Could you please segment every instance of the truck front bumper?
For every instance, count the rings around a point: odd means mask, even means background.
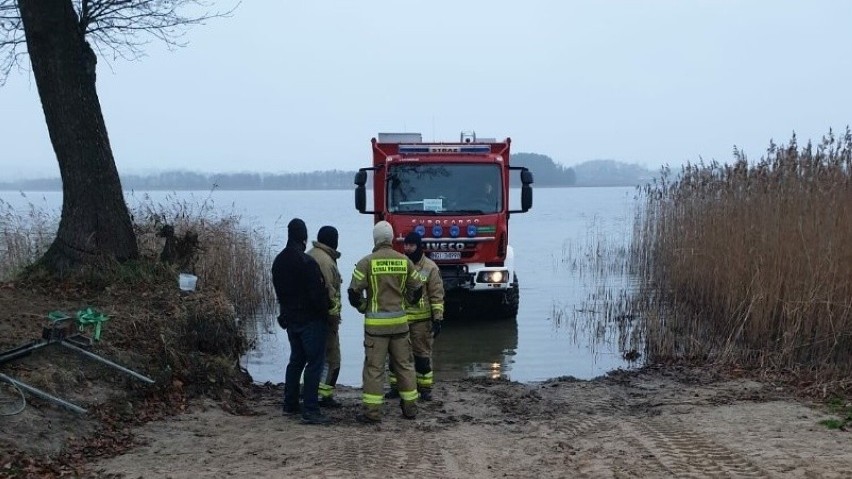
[[[445,290],[445,292],[478,292],[508,290],[511,286],[509,279],[509,271],[503,268],[481,268],[476,271],[470,271],[466,265],[457,265],[455,266],[441,266],[440,269]]]

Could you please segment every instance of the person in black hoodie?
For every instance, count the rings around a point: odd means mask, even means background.
[[[272,268],[272,279],[279,305],[278,323],[287,333],[290,346],[290,356],[285,375],[284,408],[285,414],[295,414],[300,411],[299,402],[300,377],[304,371],[304,386],[302,394],[302,419],[305,424],[325,424],[331,421],[320,412],[318,398],[318,387],[325,360],[325,348],[327,329],[327,317],[330,304],[325,283],[317,262],[305,253],[308,236],[305,223],[300,218],[293,218],[288,225],[288,240],[284,249],[276,256]]]

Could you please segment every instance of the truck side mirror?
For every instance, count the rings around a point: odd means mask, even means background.
[[[363,169],[358,171],[355,175],[354,184],[363,187],[366,185],[367,179],[367,172]]]
[[[366,213],[366,188],[363,184],[359,184],[355,190],[355,206],[357,210],[361,213]],[[366,176],[366,172],[359,172],[359,174],[362,173]],[[356,176],[356,184],[357,182],[357,174]]]
[[[360,213],[367,214],[375,213],[372,211],[367,211],[367,200],[366,185],[368,178],[367,170],[375,170],[375,168],[361,168],[355,173],[354,184],[356,185],[355,192],[355,207]]]
[[[520,177],[522,185],[521,188],[521,210],[511,210],[507,213],[524,213],[530,210],[533,204],[533,194],[531,185],[534,181],[532,172],[526,167],[511,167],[508,169],[520,171]]]
[[[521,189],[521,208],[523,212],[527,212],[532,208],[533,202],[533,193],[532,188],[528,183],[524,182]]]

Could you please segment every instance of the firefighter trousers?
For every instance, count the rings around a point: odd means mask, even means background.
[[[419,391],[430,390],[433,386],[432,353],[433,344],[434,340],[432,336],[431,325],[431,321],[426,320],[424,321],[410,322],[409,325],[417,387]],[[389,376],[389,382],[392,389],[398,389],[396,374],[391,365]]]
[[[336,328],[329,328],[326,337],[325,354],[326,352],[326,361],[321,375],[318,394],[320,398],[325,398],[332,397],[334,392],[341,365],[341,358],[339,332]]]
[[[389,359],[391,368],[397,375],[397,385],[401,399],[406,402],[415,401],[418,396],[411,344],[409,334],[405,333],[385,336],[364,335],[365,359],[363,371],[363,403],[368,407],[382,405],[384,398],[383,392],[386,361]]]

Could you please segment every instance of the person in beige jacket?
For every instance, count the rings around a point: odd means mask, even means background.
[[[444,290],[443,281],[438,266],[430,259],[424,255],[421,236],[415,232],[411,232],[404,239],[403,247],[406,255],[414,264],[421,276],[425,278],[424,291],[419,302],[405,305],[408,319],[413,352],[417,383],[420,399],[428,401],[432,399],[433,378],[432,359],[433,341],[440,333],[444,310]],[[398,397],[397,382],[394,372],[390,371],[389,378],[391,390],[384,396],[387,398]]]
[[[372,252],[357,262],[347,293],[350,304],[365,315],[365,358],[363,372],[363,412],[356,417],[359,422],[372,423],[381,422],[381,410],[384,400],[383,390],[385,363],[389,356],[392,369],[396,372],[403,416],[408,419],[415,419],[417,412],[416,402],[418,395],[409,332],[409,327],[404,302],[416,303],[422,294],[422,280],[413,263],[406,256],[392,249],[393,233],[392,227],[387,221],[380,221],[374,226],[373,237],[375,246]]]
[[[318,264],[326,285],[330,303],[327,320],[328,324],[325,347],[326,361],[323,369],[319,386],[319,406],[324,407],[340,407],[340,403],[334,399],[334,392],[341,365],[341,358],[339,332],[339,326],[341,322],[341,288],[342,280],[337,264],[340,254],[337,250],[338,244],[338,230],[331,226],[322,226],[318,232],[316,241],[313,241],[313,248],[307,252]]]

